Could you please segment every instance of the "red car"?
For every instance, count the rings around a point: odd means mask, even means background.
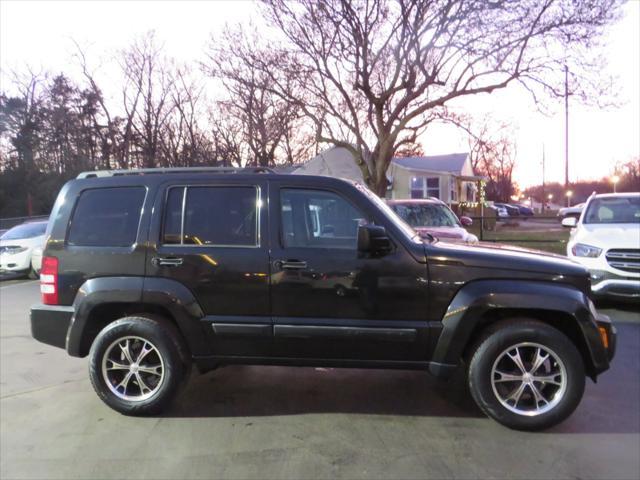
[[[443,202],[434,198],[429,199],[415,199],[387,200],[388,206],[424,238],[428,233],[437,238],[449,241],[456,241],[470,243],[477,243],[478,239],[475,235],[468,233],[463,227],[472,225],[472,218],[463,216],[459,219],[453,211]]]

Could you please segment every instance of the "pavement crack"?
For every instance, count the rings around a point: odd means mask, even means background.
[[[69,380],[65,381],[60,384],[51,385],[25,391],[17,392],[2,396],[0,396],[0,400],[28,394],[37,392],[49,389],[54,388],[67,384],[86,380],[83,378],[79,378],[81,379]]]

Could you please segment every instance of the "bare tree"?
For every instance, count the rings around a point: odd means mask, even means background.
[[[171,104],[173,108],[165,123],[161,138],[161,151],[164,162],[169,166],[191,166],[204,165],[211,162],[213,144],[202,126],[206,118],[204,92],[204,86],[200,80],[194,77],[188,67],[182,65],[172,73],[173,77],[171,92]]]
[[[229,113],[227,103],[220,101],[213,104],[209,111],[209,119],[215,162],[221,166],[228,167],[234,166],[241,167],[245,164],[250,155],[245,139],[245,128],[241,121]]]
[[[175,108],[171,96],[174,80],[171,69],[173,62],[164,55],[161,47],[156,44],[154,32],[149,32],[138,40],[122,54],[122,65],[126,82],[123,91],[123,104],[126,115],[126,122],[124,130],[123,152],[126,159],[130,161],[131,147],[136,147],[135,153],[138,159],[137,166],[148,167],[155,167],[160,151],[161,135],[171,114]]]
[[[293,75],[282,75],[280,85],[285,95],[275,94],[271,88],[271,75],[264,69],[277,69],[281,60],[278,54],[261,46],[257,32],[248,35],[241,29],[232,30],[226,29],[221,38],[212,40],[205,71],[221,81],[226,91],[226,98],[218,103],[227,114],[234,119],[236,126],[242,126],[243,140],[248,147],[249,157],[242,162],[251,165],[268,166],[283,162],[294,163],[308,155],[310,145],[309,136],[303,125],[302,112],[298,98],[293,102],[292,88],[295,82]]]
[[[488,182],[486,188],[488,199],[507,202],[515,190],[512,178],[516,156],[516,149],[514,141],[515,134],[512,127],[506,123],[493,121],[490,117],[479,120],[468,117],[458,116],[449,120],[463,129],[469,134],[469,153],[474,173],[488,177]]]
[[[264,62],[263,71],[271,73],[272,89],[286,98],[293,96],[285,90],[287,74],[295,73],[298,80],[293,91],[308,98],[301,105],[315,124],[317,141],[334,143],[350,150],[366,181],[379,194],[384,193],[387,185],[386,171],[395,152],[404,144],[414,142],[424,128],[439,116],[438,111],[455,99],[503,88],[514,82],[521,82],[534,92],[544,90],[552,94],[560,94],[561,66],[568,63],[576,76],[593,73],[593,45],[605,27],[618,16],[620,0],[578,2],[571,0],[399,0],[395,2],[384,0],[353,1],[347,0],[301,0],[297,2],[282,0],[265,0],[268,19],[284,36],[281,54],[282,68],[275,70]],[[575,82],[574,90],[585,86],[588,82]]]
[[[76,48],[75,57],[78,62],[83,75],[87,83],[87,94],[91,96],[96,106],[92,111],[93,128],[95,133],[100,138],[100,146],[99,150],[100,158],[99,167],[108,169],[115,165],[121,167],[126,166],[121,161],[121,156],[122,152],[119,149],[119,125],[123,121],[113,115],[105,99],[101,88],[99,87],[95,72],[90,68],[86,52],[78,43],[74,41]]]
[[[11,155],[15,153],[16,168],[32,169],[37,166],[40,139],[41,117],[41,107],[43,100],[43,84],[46,79],[45,75],[29,69],[25,74],[13,72],[12,77],[12,83],[17,91],[17,96],[9,96],[4,93],[0,94],[0,135],[3,140],[3,166],[8,166]]]

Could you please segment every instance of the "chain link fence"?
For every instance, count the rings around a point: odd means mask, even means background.
[[[523,216],[500,219],[493,217],[470,217],[473,221],[472,225],[465,228],[471,233],[475,234],[481,241],[488,242],[504,243],[531,248],[544,250],[565,255],[567,242],[571,230],[562,226],[559,218],[554,216],[534,216]]]

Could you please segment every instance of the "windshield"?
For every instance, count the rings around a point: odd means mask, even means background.
[[[45,234],[47,223],[43,222],[38,223],[22,224],[12,228],[3,234],[0,238],[2,240],[12,240],[32,238],[40,236]]]
[[[455,227],[459,225],[457,217],[446,206],[438,204],[397,204],[391,205],[391,208],[404,220],[412,227]]]
[[[611,197],[595,198],[589,203],[587,211],[585,212],[583,224],[631,224],[635,223],[640,224],[640,196],[622,196],[618,197]]]
[[[371,200],[376,204],[388,220],[389,220],[394,224],[410,239],[417,241],[421,243],[422,241],[418,233],[402,219],[379,197],[365,186],[356,182],[352,182],[355,187],[366,195]]]

